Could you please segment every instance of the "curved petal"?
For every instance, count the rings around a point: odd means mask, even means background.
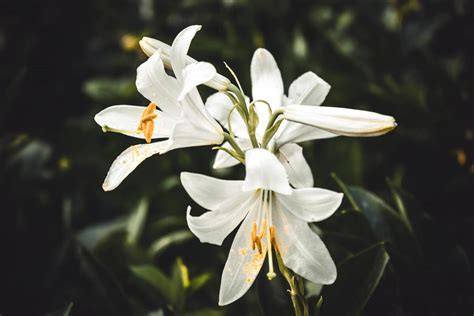
[[[191,64],[185,67],[183,71],[183,87],[181,92],[178,98],[178,101],[181,101],[187,93],[197,86],[206,82],[212,79],[216,73],[216,69],[212,64],[205,62],[199,62],[197,63]]]
[[[136,88],[146,98],[157,105],[162,110],[172,116],[178,118],[181,116],[181,109],[177,101],[178,96],[181,90],[181,86],[176,79],[170,76],[165,72],[163,63],[160,57],[161,52],[157,51],[146,61],[137,68]]]
[[[138,165],[147,158],[155,154],[161,153],[165,151],[169,144],[168,141],[162,141],[149,144],[143,144],[130,146],[117,157],[112,164],[102,185],[104,191],[110,191],[116,188]]]
[[[295,143],[318,139],[323,139],[335,137],[340,135],[335,134],[319,128],[315,127],[294,122],[285,121],[283,122],[274,139],[275,139],[277,147],[283,146],[288,143]]]
[[[392,117],[368,111],[334,107],[319,107],[304,105],[289,105],[284,108],[284,115],[285,119],[299,123],[305,124],[320,128],[339,135],[352,136],[363,136],[367,137],[374,136],[378,136],[388,132],[396,127],[395,119]]]
[[[149,56],[153,55],[159,48],[162,51],[161,58],[166,68],[171,68],[171,47],[167,44],[155,39],[147,37],[143,37],[139,42],[140,46],[145,54]],[[217,72],[214,77],[210,81],[203,83],[206,85],[217,90],[226,90],[230,84],[230,80]],[[198,62],[189,56],[186,56],[185,63],[187,65]]]
[[[306,222],[299,219],[287,210],[282,207],[280,203],[275,203],[273,222],[275,226],[275,233],[276,241],[285,265],[302,277],[318,284],[331,284],[335,281],[337,274],[336,267],[327,248],[317,234],[312,231]]]
[[[203,243],[209,243],[217,245],[221,245],[223,241],[242,221],[257,201],[255,194],[251,193],[242,194],[242,191],[239,195],[220,203],[216,210],[207,212],[198,217],[190,216],[190,207],[188,207],[187,216],[187,222],[190,229],[199,239]]]
[[[282,105],[284,91],[283,90],[283,83],[280,71],[276,62],[270,52],[262,48],[260,48],[255,51],[251,63],[252,96],[254,101],[257,100],[266,100],[274,110]]]
[[[181,182],[186,191],[194,201],[204,208],[210,210],[216,210],[218,205],[227,200],[237,196],[237,195],[242,194],[242,189],[243,181],[224,180],[194,173],[182,172],[180,176]]]
[[[343,194],[336,192],[320,188],[303,188],[299,189],[294,189],[292,195],[288,196],[276,194],[278,200],[287,210],[300,219],[306,222],[314,222],[321,221],[329,217],[337,210],[341,203],[343,198]]]
[[[144,134],[137,132],[137,128],[141,119],[142,113],[147,108],[142,106],[122,105],[114,105],[107,108],[95,115],[94,119],[98,125],[107,130],[109,128],[128,136],[144,139]],[[176,122],[172,117],[161,111],[156,110],[157,117],[155,120],[155,126],[152,137],[153,139],[158,138],[169,137]]]
[[[167,151],[174,149],[180,148],[201,146],[210,145],[217,145],[223,143],[224,137],[222,133],[222,129],[217,125],[218,130],[213,128],[215,127],[206,124],[196,125],[203,122],[188,120],[182,120],[177,122],[173,130],[169,140],[170,141],[170,145]]]
[[[181,80],[183,76],[183,71],[186,66],[186,60],[188,51],[192,40],[197,32],[201,29],[201,25],[192,25],[184,29],[177,35],[172,44],[170,53],[172,69],[177,79]]]
[[[314,73],[310,71],[305,73],[299,77],[290,85],[289,90],[288,97],[293,104],[302,104],[319,106],[324,100],[329,92],[331,86],[326,82]]]
[[[288,176],[285,169],[274,154],[264,149],[257,148],[257,149],[248,150],[245,157],[246,167],[246,177],[243,186],[243,191],[251,191],[259,189],[271,190],[283,194],[291,194],[292,191],[288,181]]]
[[[216,156],[213,166],[214,169],[225,168],[234,166],[240,163],[240,162],[224,151],[222,150],[218,150]],[[236,138],[236,142],[239,146],[244,152],[252,148],[252,146],[250,140],[242,138]],[[225,148],[231,149],[232,148],[228,142],[225,142],[222,146]]]
[[[302,147],[296,144],[286,144],[280,148],[277,155],[279,160],[284,166],[288,174],[289,182],[296,188],[313,187],[314,182],[312,172],[306,160],[303,155],[303,151]]]
[[[219,305],[221,306],[229,304],[243,296],[251,286],[255,280],[264,262],[267,250],[267,243],[262,241],[262,253],[260,254],[256,249],[252,251],[251,244],[251,238],[252,224],[257,222],[260,214],[256,204],[255,208],[249,212],[238,231],[235,237],[230,250],[228,258],[224,267],[221,281],[219,297]]]
[[[216,119],[227,129],[229,129],[229,114],[233,107],[232,101],[224,94],[219,92],[213,94],[207,98],[205,106],[209,113]],[[245,123],[237,111],[238,110],[233,110],[230,116],[230,121],[233,133],[239,137],[248,138],[247,129]]]

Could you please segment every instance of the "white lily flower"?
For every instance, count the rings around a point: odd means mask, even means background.
[[[354,136],[375,136],[383,134],[394,128],[396,124],[392,117],[370,112],[343,108],[321,107],[330,89],[330,85],[313,72],[306,72],[295,80],[289,87],[288,97],[284,95],[283,83],[280,71],[276,62],[271,53],[261,48],[255,51],[251,64],[252,96],[254,101],[262,100],[268,103],[273,112],[281,111],[286,120],[282,122],[269,147],[275,152],[281,162],[285,165],[292,185],[299,188],[313,186],[313,175],[302,153],[302,149],[297,143],[304,141],[334,137],[339,135]],[[222,94],[216,93],[207,99],[206,106],[209,111],[224,127],[228,128],[228,114],[233,105],[231,101]],[[247,135],[246,127],[237,113],[232,113],[230,121],[234,134],[239,137],[237,141],[244,151],[253,148]],[[261,103],[256,109],[259,116],[259,124],[257,130],[257,139],[261,140],[269,119],[269,113],[265,105]],[[216,156],[214,168],[229,167],[240,163],[224,151],[219,151]],[[224,147],[229,148],[229,144],[224,143]]]
[[[175,39],[171,48],[172,54],[170,62],[176,77],[172,77],[166,73],[161,56],[161,51],[157,50],[148,60],[138,67],[136,85],[139,92],[152,103],[147,107],[124,105],[119,105],[108,107],[95,116],[95,121],[106,131],[118,132],[132,137],[145,138],[149,144],[141,144],[132,146],[120,154],[112,164],[103,185],[105,191],[113,190],[145,159],[155,154],[162,154],[173,149],[187,147],[218,144],[222,143],[224,139],[222,128],[208,112],[205,108],[196,86],[210,80],[217,72],[211,64],[203,62],[196,62],[186,65],[185,61],[190,44],[200,26],[191,26],[180,32]],[[150,143],[152,139],[165,139],[157,142]]]
[[[145,54],[150,57],[158,50],[162,51],[161,58],[166,68],[172,68],[172,56],[171,58],[172,51],[172,47],[165,43],[153,38],[147,37],[143,37],[139,42],[139,44]],[[219,73],[215,73],[213,77],[209,80],[203,83],[203,84],[208,86],[217,90],[226,90],[231,83],[229,79]],[[185,61],[185,65],[195,64],[198,62],[190,56],[186,56]],[[196,27],[201,28],[201,26],[191,26]]]
[[[242,222],[233,242],[222,275],[219,299],[219,305],[225,305],[233,302],[245,294],[256,278],[268,253],[269,271],[267,275],[268,279],[274,278],[272,246],[281,256],[285,265],[299,275],[313,282],[321,284],[330,284],[334,282],[337,274],[335,265],[326,247],[317,234],[312,231],[307,223],[324,220],[333,214],[340,205],[343,194],[319,188],[294,189],[290,187],[285,169],[274,155],[265,149],[253,149],[246,152],[246,177],[244,181],[221,180],[203,175],[183,172],[181,178],[183,186],[194,201],[210,211],[198,217],[192,216],[188,207],[187,220],[190,230],[203,242],[219,245]]]
[[[330,85],[312,72],[308,72],[299,77],[290,86],[287,98],[284,94],[283,83],[280,71],[276,62],[272,55],[266,49],[257,49],[253,56],[251,64],[252,96],[254,101],[259,100],[267,101],[273,111],[285,106],[286,102],[291,102],[318,106],[323,102],[330,89]],[[314,139],[320,139],[334,137],[338,135],[314,127],[292,122],[284,121],[275,135],[272,141],[273,150],[286,169],[291,184],[296,188],[312,187],[314,183],[312,172],[302,153],[304,149],[296,143]],[[224,127],[228,128],[228,114],[234,105],[223,93],[215,93],[206,100],[206,108]],[[230,121],[234,134],[238,137],[237,142],[244,151],[253,148],[247,133],[247,128],[240,116],[235,110],[230,117]],[[259,124],[256,132],[260,143],[269,119],[269,113],[266,104],[258,103],[256,109],[259,116]],[[223,151],[218,151],[213,168],[221,168],[233,166],[240,162]],[[225,143],[224,148],[230,148],[229,144]]]

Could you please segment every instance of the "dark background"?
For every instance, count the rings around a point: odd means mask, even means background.
[[[399,126],[386,136],[376,138],[324,140],[305,144],[305,154],[313,170],[317,186],[337,189],[330,172],[335,172],[345,183],[361,186],[385,198],[388,194],[387,178],[404,190],[416,204],[417,232],[426,255],[408,273],[390,264],[362,315],[471,315],[474,311],[473,281],[474,205],[473,51],[471,47],[474,40],[472,1],[464,0],[251,1],[239,0],[112,1],[108,0],[82,1],[25,1],[1,1],[0,8],[0,229],[1,234],[0,315],[41,315],[62,309],[73,301],[71,315],[145,315],[149,311],[163,309],[166,316],[172,309],[131,275],[129,265],[151,262],[168,276],[174,274],[176,258],[181,257],[191,277],[207,272],[210,280],[186,300],[183,314],[198,310],[204,315],[270,314],[265,304],[269,291],[261,279],[243,299],[227,308],[217,308],[217,295],[221,272],[231,239],[220,248],[201,243],[186,234],[185,209],[191,201],[179,184],[178,175],[183,170],[225,177],[243,177],[242,168],[217,172],[210,169],[214,153],[208,147],[180,150],[146,160],[115,192],[102,192],[101,184],[113,159],[135,140],[116,134],[104,134],[92,119],[96,112],[112,104],[147,104],[134,87],[136,68],[145,58],[136,43],[143,36],[152,36],[169,43],[181,29],[191,24],[204,25],[191,46],[191,55],[197,59],[212,62],[222,74],[228,75],[222,62],[226,61],[237,73],[245,91],[250,92],[249,65],[255,47],[265,47],[271,51],[280,66],[286,87],[300,74],[311,69],[331,84],[332,89],[324,105],[366,109],[396,117]],[[149,201],[145,229],[139,241],[131,247],[123,246],[125,218],[132,212],[141,198]],[[170,245],[150,258],[146,251],[151,244],[164,236],[169,237]],[[205,87],[201,90],[203,98],[213,91]],[[182,233],[182,240],[175,236],[177,231]]]

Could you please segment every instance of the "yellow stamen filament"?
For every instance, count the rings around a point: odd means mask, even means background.
[[[152,102],[145,108],[145,109],[142,114],[142,116],[138,127],[138,131],[143,132],[145,139],[148,144],[149,142],[150,144],[154,129],[154,122],[153,120],[158,116],[154,113],[156,109],[156,104]]]

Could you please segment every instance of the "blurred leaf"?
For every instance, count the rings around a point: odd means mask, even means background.
[[[156,311],[150,312],[146,315],[148,316],[164,316],[164,314],[163,309],[162,311],[161,309]]]
[[[131,215],[128,222],[127,229],[127,235],[126,242],[131,245],[136,244],[141,235],[146,219],[147,214],[149,205],[149,202],[147,198],[143,198],[139,201],[137,206]]]
[[[154,256],[154,255],[158,255],[164,251],[168,248],[175,244],[180,244],[190,240],[193,236],[191,232],[187,230],[180,230],[167,234],[153,242],[149,249],[149,253]]]
[[[353,210],[344,210],[338,212],[326,220],[318,223],[317,226],[323,230],[325,238],[331,238],[352,251],[358,251],[361,249],[366,247],[376,241],[372,232],[372,230],[366,218],[361,212]]]
[[[51,313],[46,314],[46,316],[69,316],[72,308],[74,304],[72,302],[63,307],[56,311]]]
[[[373,193],[359,187],[351,186],[347,186],[335,175],[333,175],[337,182],[352,205],[353,208],[363,213],[376,237],[380,241],[388,241],[397,249],[398,253],[404,254],[408,256],[413,255],[415,256],[419,254],[418,244],[409,224],[402,216],[382,199]]]
[[[120,315],[130,315],[132,310],[130,303],[119,282],[115,277],[105,266],[83,247],[78,246],[77,250],[80,261],[81,276],[90,282],[97,297],[100,298],[100,302],[104,304],[113,314]]]
[[[184,218],[181,216],[168,216],[157,220],[150,224],[146,231],[147,235],[150,235],[151,238],[157,238],[154,236],[161,236],[168,232],[175,230],[178,228],[183,228],[187,227]]]
[[[338,276],[336,282],[332,285],[324,287],[322,294],[324,300],[321,310],[321,315],[355,316],[360,314],[369,299],[377,286],[384,272],[386,265],[389,260],[389,257],[385,250],[383,243],[379,243],[368,248],[352,256],[338,265]]]
[[[174,300],[172,291],[173,284],[171,280],[163,273],[159,269],[154,266],[150,265],[138,265],[130,267],[131,271],[139,278],[143,280],[156,289],[162,296],[168,304],[173,305]]]
[[[202,310],[184,313],[185,316],[219,316],[224,315],[224,312],[219,310],[207,309],[202,309]]]
[[[135,95],[136,95],[136,90],[135,83],[133,79],[126,78],[122,79],[102,78],[98,78],[89,80],[84,83],[83,89],[86,95],[87,95],[95,101],[102,103],[102,102],[106,103],[109,101],[114,100],[127,99]]]
[[[314,316],[321,316],[321,308],[324,301],[323,297],[321,296],[320,295],[316,303],[315,309]]]
[[[171,282],[171,286],[168,290],[172,299],[173,305],[176,311],[182,311],[184,306],[186,295],[186,290],[184,286],[186,282],[189,282],[187,268],[185,268],[187,272],[183,271],[183,267],[184,263],[183,263],[181,258],[177,258],[177,259],[172,269]]]
[[[212,273],[204,273],[196,277],[191,280],[189,290],[189,294],[191,294],[197,291],[205,285],[206,285],[211,278],[212,277]]]
[[[127,223],[127,218],[122,217],[107,222],[101,223],[96,224],[88,226],[77,233],[77,238],[81,243],[84,246],[90,251],[96,247],[99,241],[103,239],[107,236],[113,232],[122,230],[126,227]]]

